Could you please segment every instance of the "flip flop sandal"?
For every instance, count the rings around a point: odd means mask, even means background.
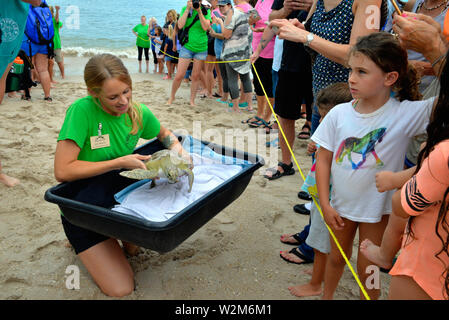
[[[219,99],[216,99],[216,101],[223,104],[227,104],[229,102],[225,101],[222,101],[221,98],[217,98]]]
[[[245,124],[249,124],[253,122],[257,122],[261,120],[263,120],[257,116],[253,116],[255,117],[251,117],[246,120],[241,121],[241,123]],[[255,119],[257,120],[255,121],[250,121],[254,119]]]
[[[267,169],[267,171],[273,173],[272,176],[265,175],[263,176],[269,180],[275,180],[282,177],[283,176],[292,175],[296,172],[295,171],[293,167],[293,163],[289,164],[291,165],[286,165],[285,163],[279,162],[278,165],[279,166],[285,171],[281,173],[280,171],[275,168],[271,168]]]
[[[45,101],[52,102],[53,101],[51,97],[45,97],[44,99]]]
[[[217,93],[215,93],[214,92],[213,97],[219,98],[223,97]]]
[[[298,242],[294,243],[286,241],[282,241],[282,237],[281,235],[281,239],[280,241],[285,244],[298,246],[303,243],[304,243],[304,240],[298,235],[301,233],[296,233],[298,234],[289,235],[292,237]]]
[[[266,122],[264,119],[260,119],[259,121],[251,123],[251,122],[247,124],[251,127],[254,128],[264,128],[270,125],[270,122]]]
[[[280,254],[280,257],[284,260],[289,263],[298,264],[303,264],[312,263],[313,261],[304,256],[298,249],[297,251],[297,247],[296,247],[289,251],[289,253],[293,254],[302,260],[304,261],[300,262],[297,262],[291,261],[282,256],[282,254]]]
[[[299,132],[297,138],[299,139],[306,140],[310,138],[310,130],[311,130],[310,126],[306,123],[307,124],[304,124],[301,130],[301,132]],[[303,130],[306,128],[309,130],[307,131]]]

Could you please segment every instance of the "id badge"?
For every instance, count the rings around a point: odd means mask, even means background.
[[[109,134],[104,134],[106,135],[94,136],[90,137],[91,147],[92,150],[108,147],[110,146]]]
[[[91,148],[93,150],[108,147],[110,146],[110,143],[109,134],[107,134],[103,135],[101,132],[102,128],[102,124],[100,122],[98,125],[98,136],[90,136]]]

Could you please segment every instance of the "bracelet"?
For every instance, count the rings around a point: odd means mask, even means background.
[[[434,66],[442,60],[446,55],[447,54],[443,54],[439,57],[431,64],[432,68],[434,68]]]

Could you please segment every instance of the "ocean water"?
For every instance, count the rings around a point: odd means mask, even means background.
[[[140,23],[140,17],[145,14],[146,18],[155,17],[159,25],[164,24],[167,11],[173,8],[179,13],[186,4],[187,0],[117,0],[113,1],[107,0],[46,0],[49,5],[60,5],[60,19],[63,23],[63,27],[60,31],[62,43],[62,49],[66,56],[88,57],[98,53],[109,52],[117,55],[122,58],[134,58],[137,54],[135,43],[136,38],[132,31],[133,27]]]

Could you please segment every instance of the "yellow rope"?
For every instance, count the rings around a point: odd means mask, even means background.
[[[292,149],[287,140],[283,129],[271,104],[257,71],[253,62],[252,66],[255,72],[255,74],[259,82],[264,93],[266,99],[274,117],[278,124],[278,126],[286,144],[289,151],[299,171],[303,181],[305,181],[305,177],[301,168],[294,154]],[[349,261],[349,260],[344,252],[335,235],[329,226],[324,222],[331,236],[354,277],[362,292],[366,299],[367,300],[371,300],[355,271]],[[243,62],[250,61],[250,59],[241,59],[243,60],[221,61],[205,61],[205,63],[220,63]],[[324,221],[324,216],[321,208],[316,198],[312,195],[313,200]],[[165,55],[175,59],[179,59],[178,57],[174,57],[160,50]],[[146,40],[139,37],[141,40],[153,42],[150,40]]]

